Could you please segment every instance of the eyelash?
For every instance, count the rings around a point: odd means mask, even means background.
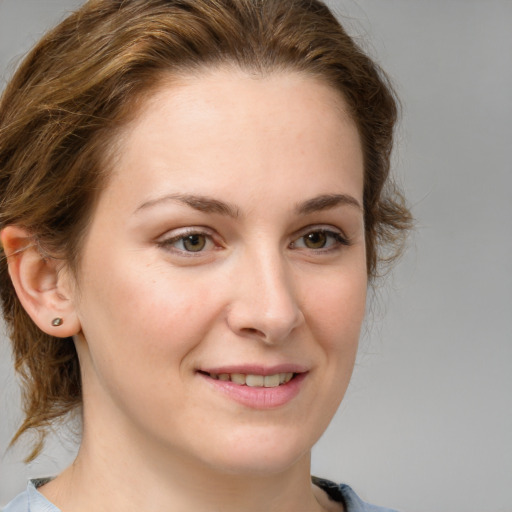
[[[190,228],[190,229],[183,231],[176,235],[169,238],[166,238],[158,242],[158,246],[168,250],[172,250],[180,254],[185,254],[189,256],[199,255],[203,252],[204,246],[198,251],[194,251],[186,250],[186,248],[177,248],[172,246],[180,241],[183,245],[187,239],[190,239],[195,236],[205,238],[205,246],[211,244],[216,249],[219,245],[214,242],[212,234],[209,232],[199,228]]]
[[[300,250],[308,250],[317,253],[325,253],[334,251],[342,246],[350,246],[351,244],[349,240],[339,232],[323,228],[308,228],[308,230],[303,232],[300,236],[290,243],[288,247]],[[176,235],[162,240],[158,242],[159,247],[172,250],[180,254],[190,256],[198,256],[205,251],[205,247],[211,244],[213,249],[218,248],[221,244],[216,244],[211,233],[207,231],[195,228],[190,228],[189,230],[183,231]],[[321,247],[317,248],[304,246],[302,247],[297,247],[297,241],[304,241],[308,235],[320,235],[325,237],[325,245],[331,238],[331,244],[327,247]],[[180,242],[184,244],[188,241],[194,242],[193,237],[204,237],[205,241],[203,246],[196,251],[186,249],[185,247],[179,248],[173,246]]]
[[[308,235],[313,235],[313,234],[325,236],[327,242],[329,238],[333,241],[329,247],[321,247],[317,248],[307,247],[302,247],[298,248],[302,250],[302,249],[314,251],[316,253],[324,253],[332,251],[340,248],[340,246],[351,246],[350,241],[343,235],[339,232],[324,228],[317,228],[313,227],[304,232],[295,240],[289,245],[292,247],[296,247],[297,241],[301,240],[304,241]]]

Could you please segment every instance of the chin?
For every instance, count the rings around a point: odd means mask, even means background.
[[[314,442],[310,440],[306,441],[303,436],[276,434],[268,431],[233,439],[227,446],[223,447],[221,442],[217,445],[219,449],[209,462],[209,466],[222,473],[243,475],[264,476],[282,473],[301,461],[306,460],[309,465],[310,451]]]
[[[261,477],[281,474],[285,472],[305,458],[309,461],[309,450],[308,452],[299,454],[294,457],[286,456],[275,456],[275,454],[269,454],[268,456],[250,457],[234,457],[225,461],[220,461],[216,464],[211,465],[210,468],[214,470],[219,474],[225,474],[243,476]]]

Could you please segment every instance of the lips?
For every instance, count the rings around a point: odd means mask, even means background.
[[[212,373],[207,374],[213,379],[223,381],[225,382],[230,381],[240,385],[245,385],[251,387],[261,387],[270,388],[277,387],[288,382],[293,378],[294,374],[293,372],[284,372],[282,373],[277,373],[270,375],[247,374],[239,373],[222,373],[218,374]]]
[[[300,392],[309,373],[308,368],[295,365],[283,365],[271,367],[252,366],[225,367],[221,368],[198,370],[197,374],[204,379],[211,389],[244,406],[254,409],[274,409],[285,405],[293,400]]]

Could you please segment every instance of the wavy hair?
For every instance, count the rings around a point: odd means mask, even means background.
[[[44,253],[65,259],[76,271],[80,257],[80,249],[96,199],[105,185],[119,129],[137,114],[139,105],[167,78],[227,64],[260,75],[287,70],[309,74],[331,85],[343,95],[360,133],[364,157],[364,211],[368,275],[371,282],[399,253],[412,218],[400,193],[389,176],[394,127],[397,117],[397,101],[385,75],[348,35],[327,7],[319,0],[90,0],[42,38],[21,64],[3,93],[0,103],[0,229],[10,224],[26,228]],[[81,404],[80,368],[73,341],[50,336],[39,330],[21,306],[9,277],[6,256],[0,252],[0,292],[5,320],[12,343],[16,369],[22,378],[25,418],[12,442],[31,429],[39,435],[28,460],[40,453],[48,427]]]

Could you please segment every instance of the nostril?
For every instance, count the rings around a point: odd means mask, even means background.
[[[243,332],[247,334],[254,335],[262,336],[263,334],[262,332],[257,329],[253,328],[243,328],[242,331]]]

